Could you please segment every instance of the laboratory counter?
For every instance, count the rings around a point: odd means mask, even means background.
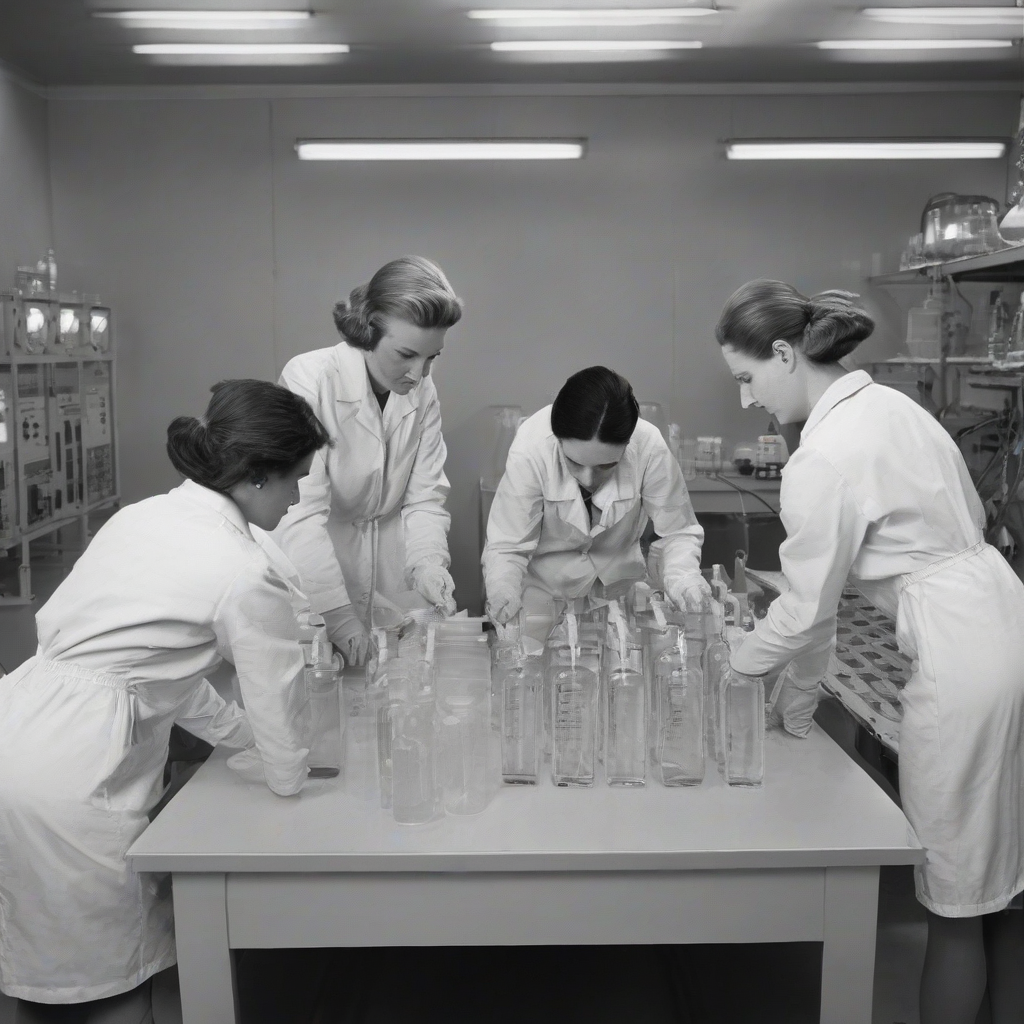
[[[357,678],[345,678],[348,736],[345,770],[338,779],[310,780],[297,797],[283,798],[233,775],[219,750],[206,762],[129,851],[136,870],[172,873],[184,1024],[225,1024],[235,1019],[232,949],[266,948],[439,945],[555,945],[813,941],[823,943],[821,1021],[870,1024],[879,865],[920,863],[924,853],[900,810],[818,726],[802,741],[774,729],[767,735],[765,784],[758,790],[726,787],[712,762],[702,786],[666,788],[651,779],[643,789],[558,789],[545,777],[538,786],[494,786],[487,808],[476,816],[443,816],[425,825],[398,825],[377,799],[372,717],[360,710]]]

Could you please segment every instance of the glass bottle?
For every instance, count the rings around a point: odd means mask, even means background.
[[[655,667],[655,688],[658,704],[657,760],[663,784],[667,786],[698,785],[703,781],[705,768],[704,743],[704,683],[699,659],[681,631],[676,629],[674,642],[658,657]]]
[[[756,787],[762,786],[764,774],[765,716],[765,699],[763,683],[760,678],[747,676],[729,669],[722,682],[721,701],[722,736],[724,748],[724,773],[726,782],[731,786]]]
[[[488,703],[469,697],[446,700],[442,709],[440,726],[442,782],[445,811],[454,814],[473,814],[482,811],[487,805],[490,793],[489,749],[490,713]]]
[[[999,290],[993,290],[990,294],[987,339],[987,348],[988,356],[995,362],[1001,362],[1006,360],[1008,349],[1011,316],[1010,311]]]
[[[574,664],[555,666],[552,675],[552,780],[558,786],[589,786],[593,784],[595,771],[599,683],[597,673],[578,662]]]
[[[720,707],[720,692],[723,678],[729,667],[730,650],[724,638],[725,613],[723,605],[717,601],[712,601],[710,638],[703,656],[703,665],[705,689],[705,743],[708,756],[718,763],[720,770],[724,771],[724,755],[721,742]]]
[[[1024,358],[1024,293],[1022,293],[1020,301],[1013,317],[1009,334],[1007,359],[1016,360]]]
[[[647,716],[646,683],[643,671],[641,648],[637,645],[630,648],[624,660],[619,653],[606,652],[611,662],[607,676],[606,697],[606,720],[605,771],[608,784],[614,786],[641,786],[645,784],[647,752]]]
[[[541,714],[543,679],[540,659],[523,657],[514,664],[506,668],[502,677],[501,706],[501,744],[503,781],[508,784],[536,784],[538,776],[538,757],[541,744]]]
[[[344,763],[344,720],[342,715],[340,677],[342,663],[336,655],[325,664],[321,663],[305,668],[305,678],[308,702],[307,707],[309,718],[309,753],[307,762],[310,778],[332,778],[338,776]]]
[[[429,821],[436,815],[438,803],[438,780],[435,765],[435,703],[433,687],[423,684],[424,675],[413,673],[406,682],[407,690],[391,705],[391,742],[392,812],[396,822],[412,824]]]

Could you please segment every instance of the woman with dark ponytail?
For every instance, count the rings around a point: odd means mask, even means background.
[[[450,486],[443,470],[446,456],[437,391],[429,372],[444,346],[446,331],[460,320],[462,305],[439,266],[421,256],[404,256],[385,265],[334,308],[334,324],[342,340],[338,345],[297,355],[286,365],[279,382],[308,400],[337,442],[334,452],[315,459],[297,507],[286,516],[275,538],[299,571],[314,610],[323,614],[331,638],[350,662],[360,663],[364,659],[375,607],[395,611],[391,599],[415,591],[424,606],[434,605],[449,614],[455,610],[447,537],[450,521],[445,505]]]
[[[724,358],[740,387],[741,404],[762,407],[782,423],[804,423],[799,447],[784,471],[780,509],[787,536],[779,555],[789,587],[730,660],[737,671],[758,675],[787,667],[777,705],[785,730],[802,737],[811,730],[818,688],[835,641],[837,607],[848,577],[897,622],[899,647],[914,660],[914,670],[902,693],[899,763],[902,807],[927,853],[916,873],[917,896],[928,912],[929,929],[920,1005],[921,1024],[974,1024],[986,992],[993,1023],[1024,1020],[1024,914],[1004,912],[1024,884],[1024,587],[997,550],[984,540],[985,513],[960,451],[940,424],[909,397],[873,382],[865,371],[849,372],[838,362],[872,332],[873,322],[847,293],[829,292],[809,299],[781,281],[752,281],[729,299],[716,330]]]
[[[308,771],[301,722],[303,661],[294,613],[304,600],[250,528],[272,530],[298,495],[298,483],[328,436],[306,402],[283,387],[264,381],[236,380],[218,383],[204,418],[179,417],[168,428],[167,452],[185,480],[178,488],[121,509],[100,529],[65,580],[37,614],[38,653],[0,681],[0,989],[18,999],[17,1024],[75,1020],[132,1024],[150,1021],[149,978],[176,962],[169,887],[133,872],[125,852],[144,830],[160,798],[170,730],[175,723],[210,743],[241,749],[228,763],[260,776],[280,796],[298,792]],[[248,712],[224,701],[205,679],[225,659],[234,665]]]
[[[639,406],[628,380],[609,368],[594,365],[576,373],[565,382],[552,404],[523,422],[509,451],[506,468],[491,507],[483,563],[488,613],[495,622],[505,624],[523,608],[548,617],[558,601],[583,596],[599,581],[610,595],[621,592],[648,572],[639,543],[649,520],[659,536],[652,549],[655,574],[674,603],[698,610],[710,591],[699,570],[703,530],[696,521],[680,469],[658,429],[639,417]]]

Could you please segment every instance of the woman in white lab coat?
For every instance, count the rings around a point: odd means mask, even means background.
[[[365,655],[375,593],[387,599],[414,589],[425,601],[450,613],[455,610],[447,540],[450,518],[444,505],[450,488],[444,470],[446,452],[437,393],[429,372],[444,345],[446,331],[461,318],[461,304],[440,268],[423,257],[408,256],[389,262],[335,307],[333,320],[343,340],[338,345],[301,354],[287,363],[279,382],[308,400],[337,444],[315,458],[310,474],[302,483],[300,503],[286,516],[274,537],[299,571],[313,610],[323,615],[331,638],[350,662],[360,663]]]
[[[985,514],[958,447],[938,422],[908,397],[873,382],[865,371],[847,372],[838,362],[873,330],[873,322],[841,292],[808,299],[782,282],[754,281],[732,295],[716,328],[725,359],[740,387],[742,406],[761,406],[781,423],[804,422],[800,445],[782,474],[781,513],[787,536],[779,555],[790,590],[773,603],[755,631],[731,657],[735,670],[760,675],[790,664],[778,703],[784,727],[798,737],[809,732],[820,680],[834,643],[837,606],[848,575],[896,621],[899,646],[915,663],[902,696],[899,764],[901,803],[927,854],[916,874],[917,895],[928,911],[929,937],[921,991],[921,1023],[974,1022],[987,987],[993,1021],[1022,1020],[1022,914],[1002,912],[1024,888],[1024,587],[998,552],[984,541]]]
[[[505,470],[491,506],[482,560],[488,613],[499,625],[507,622],[524,606],[527,612],[548,613],[552,602],[584,596],[598,580],[612,594],[647,574],[640,541],[649,519],[659,537],[652,549],[661,565],[661,580],[668,595],[677,605],[698,608],[710,591],[699,570],[703,530],[696,521],[680,469],[658,429],[639,417],[638,405],[628,380],[608,368],[594,365],[567,379],[553,403],[523,422],[509,451]]]
[[[140,501],[119,511],[103,526],[37,617],[38,653],[0,681],[0,990],[20,999],[18,1024],[51,1020],[135,1023],[149,1019],[148,978],[175,963],[169,877],[134,873],[125,856],[160,798],[170,730],[175,722],[210,743],[240,748],[242,762],[261,764],[266,783],[281,796],[298,792],[308,772],[300,723],[303,661],[293,609],[301,600],[254,539],[249,524],[271,531],[298,496],[298,483],[328,436],[306,402],[274,383],[240,380],[218,383],[204,419],[177,418],[168,429],[168,456],[187,480],[169,493]],[[247,711],[224,701],[204,678],[224,659],[234,664]],[[79,1004],[78,1011],[42,1004]]]

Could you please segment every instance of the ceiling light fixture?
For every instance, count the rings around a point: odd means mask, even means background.
[[[932,140],[800,140],[781,141],[761,140],[757,141],[731,141],[726,144],[726,157],[731,160],[904,160],[999,159],[1006,153],[1006,143],[998,141]]]
[[[585,147],[584,140],[553,140],[539,141],[517,140],[300,140],[294,145],[300,160],[375,161],[504,160],[558,160],[583,158]]]
[[[311,56],[344,54],[349,52],[350,48],[347,44],[309,43],[238,44],[218,43],[160,43],[156,44],[138,44],[131,47],[134,53],[146,55],[177,56]]]
[[[870,51],[913,51],[967,49],[993,49],[1008,48],[1014,45],[1013,40],[1007,39],[883,39],[870,39],[826,40],[815,43],[819,49],[826,50]]]
[[[128,11],[93,11],[94,17],[121,21],[130,27],[202,30],[263,29],[288,28],[309,20],[312,16],[310,11],[266,10],[132,10]]]
[[[868,19],[880,22],[894,24],[970,26],[1004,26],[1016,27],[1024,31],[1024,8],[1012,6],[988,6],[984,7],[924,7],[902,8],[880,7],[862,9],[861,14]]]
[[[702,48],[702,43],[698,41],[661,40],[533,40],[531,41],[505,41],[493,42],[489,45],[493,51],[500,52],[630,52],[635,51],[652,52]]]
[[[719,13],[713,5],[702,7],[681,7],[613,9],[493,9],[471,10],[466,12],[469,18],[516,27],[539,27],[638,26],[670,24],[686,19],[708,16]]]

